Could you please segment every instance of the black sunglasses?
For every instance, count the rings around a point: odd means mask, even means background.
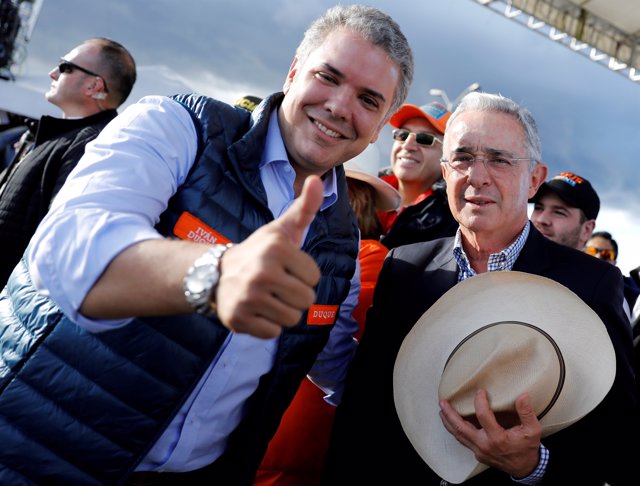
[[[67,73],[71,73],[75,70],[78,70],[87,74],[91,76],[99,77],[103,81],[104,87],[104,91],[108,93],[107,84],[104,78],[100,75],[67,60],[61,59],[57,67],[60,73],[66,74]]]
[[[421,145],[426,146],[433,146],[436,140],[442,144],[442,140],[441,140],[434,135],[429,133],[423,132],[412,132],[406,129],[394,129],[392,132],[392,136],[394,140],[403,142],[407,140],[408,136],[412,133],[415,133],[416,137],[416,142]]]

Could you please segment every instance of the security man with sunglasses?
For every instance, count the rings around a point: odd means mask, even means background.
[[[62,117],[42,116],[33,131],[25,131],[21,146],[10,165],[0,175],[0,239],[3,243],[3,253],[0,262],[0,287],[4,287],[10,274],[22,256],[33,233],[47,212],[52,200],[83,154],[86,143],[95,139],[100,132],[117,114],[116,109],[128,98],[136,79],[136,65],[130,53],[120,44],[107,38],[91,38],[74,48],[61,59],[58,65],[50,71],[51,85],[45,96],[47,100],[62,110]]]
[[[448,205],[440,165],[440,159],[442,155],[442,138],[450,113],[441,105],[435,102],[421,107],[405,103],[391,118],[389,122],[394,129],[392,133],[394,141],[390,156],[391,164],[389,173],[382,175],[382,179],[398,189],[402,197],[402,205],[398,210],[377,213],[385,232],[380,241],[389,249],[406,244],[434,239],[455,234],[457,226]]]

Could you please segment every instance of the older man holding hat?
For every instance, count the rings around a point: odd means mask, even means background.
[[[384,233],[381,240],[387,248],[454,235],[457,225],[449,209],[440,167],[440,159],[442,155],[442,139],[450,113],[440,104],[435,102],[420,107],[412,104],[403,104],[388,122],[393,127],[392,134],[394,141],[390,156],[391,162],[390,173],[382,176],[385,181],[397,188],[402,197],[402,205],[396,210],[379,212],[378,216],[382,224]]]
[[[450,117],[444,137],[442,167],[450,207],[459,227],[455,236],[392,249],[384,262],[361,342],[349,371],[342,401],[337,410],[325,470],[324,485],[387,484],[431,486],[462,483],[472,485],[638,485],[637,459],[640,455],[638,394],[633,373],[631,332],[622,307],[622,274],[614,266],[545,238],[528,220],[528,200],[535,195],[546,176],[536,124],[530,112],[502,95],[470,92]]]

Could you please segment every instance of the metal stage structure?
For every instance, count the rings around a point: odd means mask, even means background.
[[[557,42],[603,66],[626,77],[633,82],[640,83],[640,2],[635,0],[473,0],[478,3],[545,36],[552,41]]]

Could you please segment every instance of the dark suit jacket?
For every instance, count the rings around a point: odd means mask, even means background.
[[[392,374],[397,353],[404,338],[417,320],[436,300],[457,283],[457,265],[452,253],[453,237],[399,247],[391,251],[380,274],[372,306],[368,314],[365,331],[349,373],[343,400],[337,411],[323,481],[323,485],[440,485],[440,480],[415,451],[403,431],[394,407]],[[621,274],[617,267],[546,239],[532,225],[530,235],[513,269],[550,278],[568,287],[592,308],[604,322],[616,350],[617,366],[615,382],[604,400],[589,414],[574,424],[542,441],[551,453],[543,484],[562,485],[621,484],[639,484],[640,468],[636,463],[640,457],[638,393],[632,369],[632,349],[631,330],[622,308],[623,286]],[[514,484],[507,474],[490,469],[464,483],[476,485]],[[567,316],[567,325],[580,325]]]

